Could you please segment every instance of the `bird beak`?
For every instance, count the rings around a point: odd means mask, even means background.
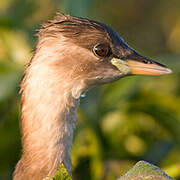
[[[172,72],[172,70],[163,65],[162,65],[158,63],[154,62],[150,64],[136,61],[132,60],[127,60],[127,63],[130,69],[131,73],[132,74],[149,75],[159,75],[168,74]]]
[[[123,74],[127,74],[144,75],[159,75],[168,74],[172,72],[172,70],[166,67],[166,66],[159,63],[155,61],[142,56],[135,52],[134,54],[128,57],[124,60],[123,60],[116,58],[112,58],[111,63],[117,67]]]

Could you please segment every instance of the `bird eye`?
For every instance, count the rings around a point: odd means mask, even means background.
[[[93,50],[95,54],[101,57],[108,57],[106,56],[110,55],[111,52],[110,49],[109,45],[105,44],[99,44],[95,46]]]

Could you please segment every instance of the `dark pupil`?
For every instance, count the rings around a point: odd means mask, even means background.
[[[108,46],[104,44],[99,44],[101,45],[97,45],[94,50],[95,50],[95,53],[99,56],[104,57],[108,55],[109,53],[109,47]]]

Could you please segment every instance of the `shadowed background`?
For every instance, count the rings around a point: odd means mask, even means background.
[[[127,77],[117,82],[94,89],[87,93],[85,98],[81,99],[81,106],[78,112],[78,122],[72,151],[73,171],[75,179],[100,180],[98,179],[112,180],[123,174],[139,160],[145,160],[159,166],[171,176],[180,180],[180,65],[180,0],[175,0],[171,1],[167,0],[153,0],[149,1],[139,0],[128,0],[124,1],[112,0],[37,0],[1,0],[0,3],[0,179],[5,180],[11,179],[12,173],[15,165],[20,157],[21,146],[20,143],[20,105],[19,84],[22,77],[25,66],[32,56],[32,50],[35,46],[37,39],[35,33],[42,23],[48,19],[52,18],[56,11],[67,13],[100,21],[111,26],[134,48],[144,55],[152,58],[169,66],[174,72],[173,74],[160,77],[149,77],[141,76]]]

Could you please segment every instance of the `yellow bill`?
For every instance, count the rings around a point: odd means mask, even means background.
[[[126,74],[143,75],[162,75],[172,73],[172,70],[166,67],[166,66],[159,63],[155,61],[142,56],[138,54],[133,54],[132,59],[131,57],[127,57],[129,58],[123,60],[118,58],[112,58],[111,61],[112,64],[117,67],[122,74]]]
[[[148,75],[160,75],[172,73],[172,70],[166,67],[165,66],[158,63],[156,65],[155,61],[154,63],[147,63],[147,64],[145,63],[133,60],[126,60],[127,64],[130,69],[131,74],[135,74]]]

